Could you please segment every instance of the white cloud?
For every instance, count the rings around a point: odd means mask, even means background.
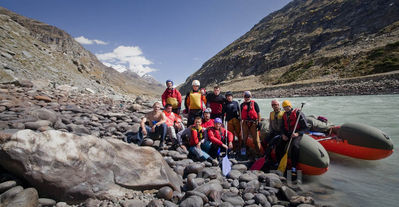
[[[81,44],[86,44],[88,45],[93,44],[104,45],[109,44],[103,41],[95,39],[93,40],[91,40],[83,36],[79,36],[81,37],[76,37],[75,40]]]
[[[151,72],[156,71],[157,70],[148,66],[154,64],[142,55],[141,49],[137,46],[125,46],[121,45],[114,49],[113,52],[108,53],[96,54],[97,58],[101,61],[106,65],[114,68],[120,72],[127,71],[125,70],[130,70],[136,73],[141,76]]]

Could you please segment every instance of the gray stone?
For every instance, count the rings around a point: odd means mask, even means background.
[[[155,199],[151,201],[147,204],[147,207],[163,207],[163,202],[161,200]]]
[[[58,118],[57,113],[52,110],[47,109],[43,108],[35,110],[33,110],[30,114],[40,120],[47,120],[51,122],[51,124],[55,123],[56,122]]]
[[[39,198],[38,201],[41,206],[52,206],[56,205],[56,201],[52,199],[44,198]]]
[[[239,187],[241,189],[245,189],[247,187],[247,183],[245,182],[240,182]]]
[[[179,175],[183,176],[184,174],[184,169],[186,168],[180,165],[178,165],[174,167],[173,170]]]
[[[168,186],[165,186],[160,189],[159,190],[157,194],[157,197],[161,199],[170,200],[172,198],[173,194],[173,189]]]
[[[7,182],[0,183],[0,194],[1,194],[6,191],[16,186],[17,185],[16,181],[5,181]]]
[[[205,167],[203,163],[193,163],[189,165],[185,168],[185,174],[195,173],[197,174],[205,168],[203,167]]]
[[[200,192],[196,191],[187,191],[186,194],[187,197],[193,196],[197,196],[201,197],[204,203],[208,203],[209,201],[206,195]]]
[[[17,195],[19,192],[23,191],[23,188],[20,186],[16,186],[6,191],[0,195],[0,203],[4,203],[3,204],[7,202]]]
[[[255,204],[255,206],[259,206],[254,203],[257,202],[253,199],[251,199],[246,201],[245,200],[246,207],[249,206],[253,205],[252,206]]]
[[[301,204],[296,207],[314,207],[314,205],[306,204]]]
[[[271,207],[271,205],[268,201],[266,196],[262,194],[258,193],[259,194],[255,194],[254,200],[259,204],[266,207]]]
[[[279,176],[273,173],[268,173],[266,174],[260,175],[259,178],[260,181],[266,183],[266,185],[275,188],[281,188],[282,184],[282,181],[281,181]]]
[[[244,206],[245,202],[244,201],[241,197],[236,195],[235,193],[229,192],[226,192],[222,193],[221,199],[226,202],[228,202],[232,204],[234,206]]]
[[[220,204],[219,207],[234,207],[231,203],[225,202],[224,202]]]
[[[69,207],[69,205],[65,202],[59,202],[54,206],[59,207]]]
[[[289,200],[292,198],[290,197],[297,196],[297,193],[293,190],[290,188],[286,186],[282,186],[281,188],[281,192],[282,191],[284,196],[285,196],[287,200]]]
[[[34,207],[38,206],[38,193],[36,189],[32,188],[27,188],[17,194],[7,202],[3,202],[3,205],[6,206],[13,206]]]
[[[223,189],[220,183],[221,182],[217,180],[213,180],[209,182],[195,188],[194,190],[202,193],[206,195],[207,195],[212,191],[222,191]]]
[[[174,203],[170,201],[166,201],[168,200],[164,201],[163,205],[165,206],[163,207],[177,207],[179,206]]]
[[[250,193],[245,193],[243,196],[244,200],[247,200],[245,201],[250,200],[253,198],[254,198],[254,194]]]
[[[232,166],[232,170],[237,170],[241,172],[242,173],[246,172],[247,171],[247,167],[243,164],[237,164]]]
[[[216,204],[220,204],[221,202],[221,198],[222,192],[220,191],[215,191],[213,190],[209,192],[208,196],[209,200],[216,203]]]
[[[253,193],[259,190],[260,186],[260,184],[258,180],[253,180],[248,182],[246,187],[244,191],[244,193]]]
[[[258,176],[250,172],[245,172],[247,173],[243,174],[239,177],[239,181],[242,182],[248,182],[252,180],[258,180]]]
[[[0,153],[7,156],[0,156],[0,165],[5,166],[11,171],[15,172],[17,176],[24,177],[32,183],[42,183],[37,188],[41,192],[57,200],[79,202],[91,197],[104,198],[120,198],[125,196],[127,189],[139,190],[148,189],[158,189],[164,186],[169,186],[179,191],[183,184],[181,178],[169,167],[156,150],[150,147],[140,147],[126,143],[116,139],[99,139],[93,136],[77,136],[73,134],[52,130],[41,133],[37,133],[30,130],[21,130],[14,134],[10,139],[0,143]]]
[[[237,188],[238,186],[239,188],[239,184],[240,184],[238,180],[234,180],[232,183],[232,186]]]
[[[239,178],[242,174],[240,171],[236,170],[231,170],[229,174],[227,176],[228,178],[235,179],[239,179]]]
[[[215,169],[216,168],[203,168],[205,169],[201,170],[199,174],[198,175],[198,176],[203,178],[205,179],[207,178],[212,179],[216,179],[217,177],[218,172],[219,168]]]
[[[222,187],[225,189],[229,189],[231,186],[232,185],[228,182],[222,182]]]
[[[47,120],[37,120],[39,121],[31,122],[27,122],[23,124],[25,124],[25,128],[28,129],[36,130],[42,127],[46,127],[52,124],[51,123],[51,122]]]
[[[197,196],[191,196],[187,198],[180,203],[179,207],[202,207],[203,205],[203,201],[201,197]]]

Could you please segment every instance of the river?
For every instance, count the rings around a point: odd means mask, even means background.
[[[399,156],[396,151],[390,156],[381,160],[371,161],[361,160],[330,153],[330,164],[329,169],[325,174],[318,176],[305,176],[303,179],[303,189],[311,192],[317,203],[327,205],[344,207],[347,206],[398,206],[399,184]],[[323,97],[303,97],[287,98],[294,106],[299,108],[302,102],[306,103],[303,109],[304,115],[321,115],[328,118],[333,124],[340,125],[347,122],[364,123],[375,127],[385,132],[391,139],[394,144],[394,151],[399,144],[399,95],[372,95],[368,96],[345,96]],[[272,99],[257,99],[263,117],[267,118],[269,113],[272,109],[270,103]],[[279,98],[281,103],[285,98]]]

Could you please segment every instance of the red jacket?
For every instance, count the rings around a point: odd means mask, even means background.
[[[193,124],[191,131],[191,136],[189,140],[189,145],[191,146],[195,146],[202,140],[204,136],[203,137],[204,130],[203,128],[199,129],[196,129],[194,125]]]
[[[214,119],[211,119],[207,121],[208,122],[203,121],[201,126],[205,128],[209,128],[214,126]]]
[[[177,108],[181,108],[181,104],[182,100],[180,92],[176,89],[175,88],[171,90],[167,88],[162,95],[162,103],[164,107],[167,103],[172,104],[172,108],[174,109]],[[170,101],[171,100],[175,100],[177,103],[177,105],[172,102],[168,101],[168,97]]]
[[[226,135],[226,128],[225,130],[222,126],[220,129],[221,130],[217,130],[213,127],[207,129],[208,133],[208,139],[214,144],[218,144],[216,145],[223,146],[221,145],[226,144],[225,141],[226,140],[222,140],[222,136],[224,138]],[[229,131],[227,131],[228,143],[233,142],[233,134]]]

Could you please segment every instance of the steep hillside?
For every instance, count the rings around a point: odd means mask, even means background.
[[[209,60],[197,71],[189,77],[181,88],[184,93],[189,89],[192,80],[197,79],[201,81],[202,86],[207,87],[217,84],[234,91],[239,91],[249,89],[259,89],[271,86],[306,80],[320,81],[354,77],[399,70],[399,1],[395,0],[294,0],[281,9],[269,15],[263,19],[244,35],[229,45]]]
[[[4,8],[0,7],[0,82],[11,82],[18,79],[27,79],[32,81],[37,85],[45,86],[66,84],[84,88],[89,88],[98,92],[106,92],[110,94],[116,93],[141,95],[145,94],[150,96],[159,95],[162,89],[158,83],[150,83],[138,76],[126,76],[109,67],[102,64],[93,54],[86,50],[67,33],[53,26],[31,19],[21,16]]]

